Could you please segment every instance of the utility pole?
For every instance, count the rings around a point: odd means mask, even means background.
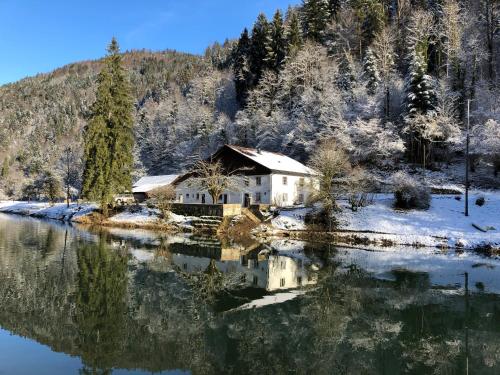
[[[469,373],[469,331],[468,327],[469,323],[468,321],[469,317],[469,276],[468,272],[465,272],[464,277],[465,275],[465,343],[466,365],[466,375],[470,374]]]
[[[469,134],[470,128],[470,98],[467,102],[467,119],[466,142],[466,164],[465,169],[466,167],[465,180],[465,216],[468,217],[469,215],[469,154],[470,136],[470,132]]]

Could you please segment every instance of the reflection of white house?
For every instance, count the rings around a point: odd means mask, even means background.
[[[307,267],[308,263],[301,258],[295,258],[278,255],[272,255],[259,259],[247,259],[243,255],[240,259],[226,260],[215,260],[217,269],[224,273],[241,273],[244,281],[247,285],[271,291],[275,290],[296,288],[301,286],[312,285],[317,282],[317,275],[310,272]],[[175,253],[172,256],[172,262],[182,270],[187,273],[202,272],[206,270],[210,263],[211,259]]]
[[[277,153],[229,145],[225,145],[212,156],[210,160],[220,162],[225,170],[229,173],[236,170],[240,172],[235,178],[238,182],[234,191],[224,191],[217,203],[232,204],[241,204],[245,206],[252,204],[263,204],[281,206],[289,206],[304,203],[309,196],[315,172],[301,163],[287,156]],[[213,204],[211,197],[206,191],[200,191],[194,182],[196,177],[191,172],[176,179],[177,202],[191,204]]]
[[[148,193],[158,188],[164,187],[170,185],[173,181],[179,177],[178,175],[163,175],[161,176],[147,176],[143,177],[136,182],[133,186],[133,194],[136,201],[141,202],[145,201],[149,198]]]

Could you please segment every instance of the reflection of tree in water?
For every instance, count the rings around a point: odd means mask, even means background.
[[[125,342],[126,330],[125,320],[126,308],[127,276],[127,257],[106,245],[105,238],[101,238],[97,245],[87,244],[77,248],[77,259],[79,270],[77,280],[78,284],[75,319],[79,330],[78,346],[82,352],[82,357],[85,363],[91,367],[107,368],[111,366],[122,351],[122,346]]]

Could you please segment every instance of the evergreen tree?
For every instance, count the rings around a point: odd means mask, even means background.
[[[435,85],[433,78],[427,74],[427,65],[423,57],[418,54],[414,54],[409,70],[406,82],[406,110],[408,115],[411,116],[418,114],[426,115],[435,110],[437,102],[437,97]]]
[[[343,91],[352,91],[356,83],[356,79],[354,73],[352,57],[349,53],[344,53],[341,57],[339,63],[339,68],[337,80],[337,86]]]
[[[134,144],[133,125],[133,104],[131,96],[131,91],[126,72],[122,66],[122,59],[117,41],[114,37],[108,49],[108,54],[98,78],[98,86],[95,102],[92,106],[90,120],[85,132],[85,147],[84,151],[85,163],[82,193],[85,198],[99,202],[105,214],[114,194],[130,190],[132,185],[131,176],[133,168],[133,148]]]
[[[386,17],[384,7],[380,0],[353,0],[352,3],[356,20],[359,43],[359,53],[362,57],[364,47],[371,45],[375,37],[385,26]]]
[[[328,3],[328,8],[330,17],[335,18],[337,18],[343,4],[343,0],[329,0]]]
[[[302,32],[299,18],[296,12],[293,12],[290,17],[290,19],[286,34],[287,46],[287,54],[292,57],[296,55],[303,44]]]
[[[252,77],[249,60],[251,46],[251,42],[249,37],[248,30],[245,28],[239,39],[238,43],[234,52],[233,60],[234,60],[233,68],[235,79],[236,96],[238,101],[242,106],[245,104],[249,89],[252,81]]]
[[[285,31],[281,12],[277,10],[274,16],[273,21],[270,25],[268,34],[266,42],[266,54],[265,61],[268,68],[273,70],[278,71],[282,65],[285,59],[286,55],[286,48],[287,42],[285,38]]]
[[[252,30],[250,57],[250,68],[254,78],[252,84],[253,86],[257,85],[261,77],[266,64],[265,60],[267,52],[266,51],[266,47],[270,26],[265,15],[262,12],[258,17]]]
[[[369,47],[366,53],[364,61],[364,74],[367,81],[366,85],[368,90],[369,95],[374,95],[379,85],[380,81],[380,77],[377,65],[377,60],[375,55]]]
[[[303,14],[305,31],[306,37],[312,40],[319,42],[323,42],[324,33],[327,27],[329,20],[330,16],[329,11],[329,5],[327,0],[303,0]]]

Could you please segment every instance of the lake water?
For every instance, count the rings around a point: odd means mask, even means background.
[[[219,374],[224,373],[247,374],[500,374],[500,261],[468,254],[442,253],[431,250],[394,249],[390,251],[366,251],[292,241],[276,241],[269,244],[246,243],[242,245],[211,238],[160,235],[151,232],[110,229],[98,231],[0,214],[0,374]]]

